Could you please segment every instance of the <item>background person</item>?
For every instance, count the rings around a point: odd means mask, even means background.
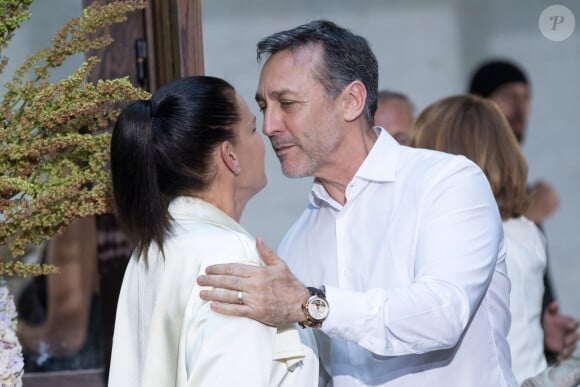
[[[529,200],[526,192],[527,164],[507,121],[494,103],[472,95],[459,95],[445,98],[432,104],[420,113],[413,127],[414,136],[411,142],[412,146],[440,151],[465,156],[477,164],[487,176],[500,211],[507,248],[507,266],[511,284],[510,300],[511,326],[508,337],[510,346],[513,372],[519,383],[542,372],[547,366],[543,350],[543,332],[541,324],[543,288],[543,277],[546,266],[546,257],[543,237],[535,224],[524,216]]]
[[[475,70],[470,81],[469,92],[490,99],[495,102],[506,117],[520,145],[525,138],[530,109],[531,90],[528,79],[523,70],[516,64],[506,60],[492,60],[484,63]],[[544,308],[542,322],[544,329],[544,341],[546,354],[548,361],[553,362],[568,356],[575,351],[579,336],[577,330],[580,322],[575,318],[560,314],[559,307],[554,294],[551,278],[549,274],[549,258],[544,280],[545,291],[543,302]],[[530,197],[530,205],[525,215],[542,229],[542,222],[556,210],[559,205],[559,198],[554,188],[545,181],[541,180],[529,185]]]
[[[382,127],[388,132],[402,145],[409,145],[411,138],[411,130],[414,118],[413,105],[409,98],[405,94],[384,89],[378,92],[377,99],[377,109],[374,117],[375,125]]]

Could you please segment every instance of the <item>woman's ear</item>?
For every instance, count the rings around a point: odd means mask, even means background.
[[[344,113],[344,119],[349,122],[357,119],[362,113],[364,109],[367,96],[366,88],[362,82],[357,80],[352,82],[346,86],[342,93],[342,105]]]
[[[228,141],[224,141],[221,145],[220,150],[220,155],[224,163],[233,174],[237,176],[240,174],[241,170],[239,160],[233,148],[232,144]]]

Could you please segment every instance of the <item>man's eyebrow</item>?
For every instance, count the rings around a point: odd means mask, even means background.
[[[269,96],[272,98],[279,98],[284,95],[287,94],[292,93],[292,91],[288,89],[283,89],[281,90],[273,91],[269,93]],[[255,97],[256,101],[260,101],[265,99],[260,93],[256,93]]]

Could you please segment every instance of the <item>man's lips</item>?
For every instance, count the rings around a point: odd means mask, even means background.
[[[278,155],[276,156],[281,156],[287,153],[293,148],[297,145],[293,144],[285,144],[283,145],[276,145],[273,147],[275,152]]]

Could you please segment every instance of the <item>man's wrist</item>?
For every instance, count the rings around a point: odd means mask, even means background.
[[[323,285],[321,289],[312,287],[308,287],[309,297],[300,305],[304,316],[303,321],[299,321],[299,325],[303,328],[309,327],[314,328],[321,328],[324,321],[328,316],[330,308],[327,300],[326,299],[325,289]]]

